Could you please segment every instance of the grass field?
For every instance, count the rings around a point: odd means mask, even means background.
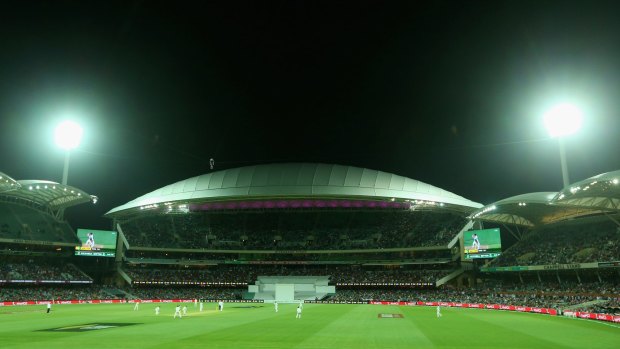
[[[227,303],[223,312],[217,312],[215,304],[207,304],[202,314],[192,304],[188,304],[188,315],[181,319],[173,319],[174,304],[161,304],[161,315],[155,316],[155,304],[141,304],[139,311],[133,311],[133,304],[112,305],[108,304],[54,305],[51,314],[45,314],[45,306],[24,306],[0,308],[0,348],[56,349],[85,348],[167,348],[333,348],[346,349],[381,348],[620,348],[620,326],[609,323],[532,314],[473,309],[442,308],[443,318],[437,319],[434,307],[409,307],[370,305],[333,305],[305,304],[302,319],[295,319],[295,305],[281,304],[277,314],[271,304],[239,304]],[[403,318],[378,318],[379,313],[402,314]]]

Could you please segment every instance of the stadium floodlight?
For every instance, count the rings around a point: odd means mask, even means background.
[[[83,132],[81,127],[76,123],[72,121],[64,121],[58,125],[55,131],[55,140],[57,145],[61,148],[65,150],[65,159],[63,171],[62,184],[67,186],[70,155],[70,151],[80,145]]]
[[[553,107],[544,114],[544,123],[550,136],[554,138],[566,136],[575,133],[580,129],[582,122],[582,111],[577,107],[568,103],[562,103]]]
[[[61,148],[66,150],[70,150],[76,148],[80,143],[82,136],[83,132],[81,127],[76,123],[72,121],[64,121],[58,125],[55,131],[55,140],[57,145]]]
[[[583,117],[580,109],[574,105],[569,103],[560,103],[548,110],[543,117],[545,126],[551,138],[558,138],[563,182],[563,187],[566,188],[569,184],[569,178],[563,137],[570,135],[578,131],[581,127]]]

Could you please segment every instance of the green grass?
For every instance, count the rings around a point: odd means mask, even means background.
[[[215,304],[207,304],[203,312],[199,313],[192,304],[188,304],[188,317],[173,320],[174,304],[163,304],[160,316],[154,314],[155,304],[142,304],[139,311],[133,311],[133,304],[110,305],[104,304],[54,305],[51,314],[45,314],[45,306],[0,307],[0,349],[23,348],[69,349],[78,348],[160,348],[164,349],[189,348],[328,348],[351,349],[374,348],[541,348],[620,348],[620,327],[613,324],[543,315],[472,309],[442,308],[443,317],[437,320],[434,307],[408,307],[369,305],[329,305],[305,304],[302,319],[295,319],[295,305],[280,304],[279,312],[275,313],[272,304],[237,304],[227,303],[223,312],[217,312]],[[135,325],[83,332],[44,331],[49,329],[102,323],[137,323]],[[378,319],[378,313],[404,314],[404,318]]]

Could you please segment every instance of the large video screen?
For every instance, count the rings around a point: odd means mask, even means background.
[[[464,245],[463,247],[465,259],[490,258],[495,258],[501,254],[501,239],[499,227],[494,229],[475,230],[464,232]]]
[[[80,245],[75,247],[75,256],[81,256],[110,257],[115,257],[117,237],[117,231],[109,231],[86,229],[77,229],[77,236],[80,241]]]

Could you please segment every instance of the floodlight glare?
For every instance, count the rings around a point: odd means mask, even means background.
[[[555,106],[544,114],[544,122],[548,132],[551,137],[561,137],[572,134],[580,129],[582,122],[582,114],[581,110],[572,104],[564,103]]]
[[[72,121],[65,121],[58,125],[55,131],[55,140],[57,145],[63,149],[70,150],[76,148],[79,144],[81,140],[83,131],[81,127],[76,123]]]

